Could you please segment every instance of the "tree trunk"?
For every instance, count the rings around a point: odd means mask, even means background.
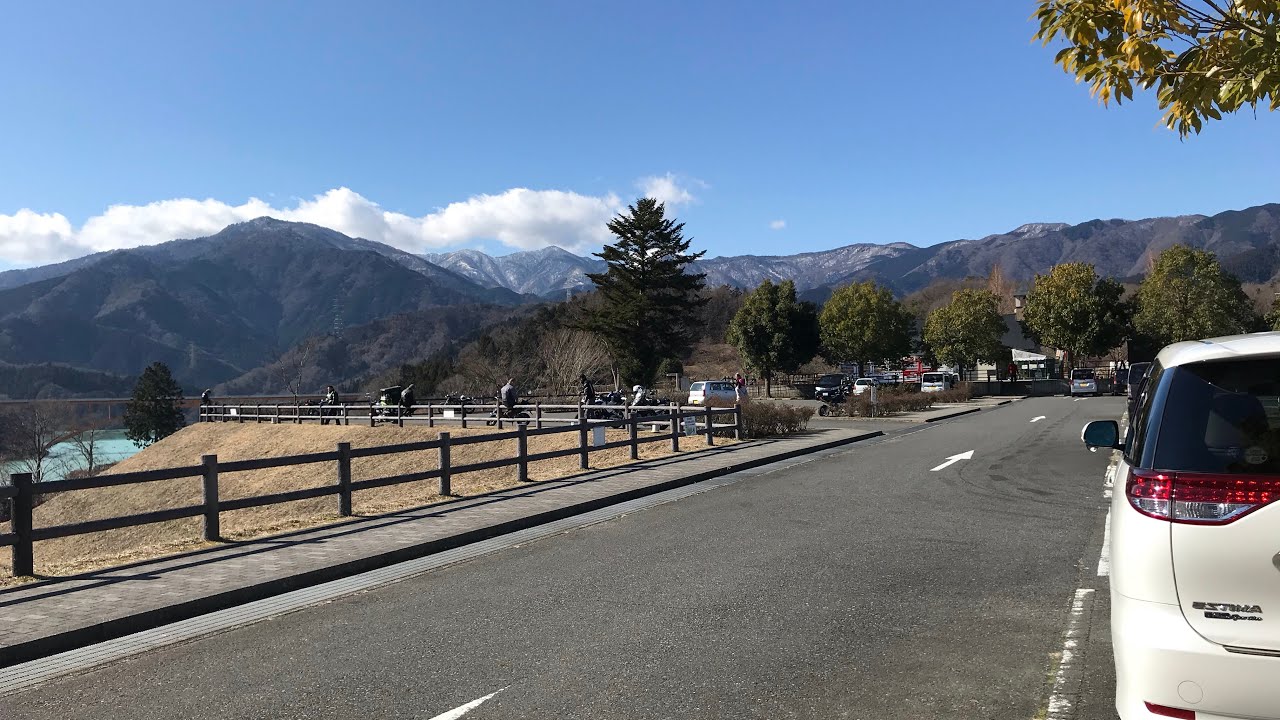
[[[771,374],[766,374],[768,375],[764,375],[765,385],[765,394],[767,398],[772,398],[771,389]]]

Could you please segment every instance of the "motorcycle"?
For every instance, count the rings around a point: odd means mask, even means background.
[[[530,415],[527,410],[517,409],[508,414],[503,412],[502,420],[511,421],[522,427],[526,427],[530,421]],[[488,426],[493,426],[497,424],[499,419],[499,410],[506,410],[503,408],[499,407],[501,401],[499,396],[494,396],[495,408],[490,412],[485,424]]]

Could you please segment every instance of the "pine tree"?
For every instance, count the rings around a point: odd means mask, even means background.
[[[705,253],[688,253],[690,242],[683,237],[683,225],[665,217],[665,206],[651,198],[641,198],[607,225],[618,240],[595,255],[607,263],[607,272],[587,275],[595,284],[602,301],[588,316],[585,327],[602,338],[615,358],[621,377],[629,384],[651,385],[663,359],[681,357],[692,345],[699,306],[707,301],[699,295],[705,275],[685,273],[686,267]]]
[[[139,447],[145,447],[174,433],[185,425],[185,420],[181,407],[183,399],[182,389],[174,379],[167,365],[161,362],[154,362],[144,370],[135,386],[132,398],[126,405],[124,417],[127,438]]]

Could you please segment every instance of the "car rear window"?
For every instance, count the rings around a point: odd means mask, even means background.
[[[943,383],[945,378],[945,373],[925,373],[922,377],[922,381],[928,383]]]
[[[1167,394],[1161,413],[1152,465],[1159,470],[1228,473],[1280,473],[1280,358],[1256,359],[1196,363],[1170,368]]]
[[[705,383],[701,382],[696,382],[690,385],[690,392],[700,392],[704,390]]]
[[[712,383],[712,391],[732,391],[733,387],[731,383],[721,382],[719,383]]]
[[[843,376],[839,375],[824,375],[817,380],[817,385],[824,386],[836,386],[841,384],[843,380]]]
[[[1079,379],[1081,380],[1094,379],[1095,375],[1093,369],[1076,369],[1072,371],[1072,379]]]

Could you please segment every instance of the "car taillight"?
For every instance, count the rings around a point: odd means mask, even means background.
[[[1167,472],[1131,469],[1126,485],[1126,494],[1131,505],[1140,512],[1151,517],[1178,523],[1199,524],[1226,524],[1266,505],[1280,499],[1280,477],[1267,476],[1178,472]]]

